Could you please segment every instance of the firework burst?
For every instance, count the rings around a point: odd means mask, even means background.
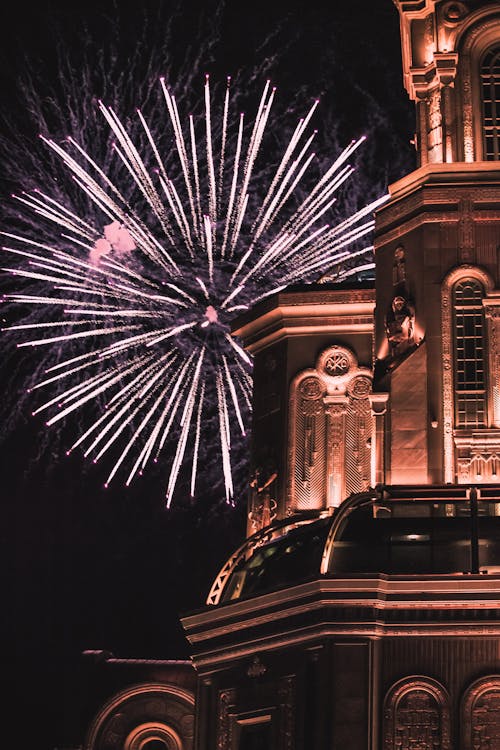
[[[164,154],[150,124],[140,110],[134,125],[127,128],[112,108],[98,104],[112,134],[114,155],[128,188],[124,191],[73,137],[62,144],[41,136],[94,207],[92,218],[84,217],[44,190],[21,194],[16,200],[58,231],[57,242],[7,232],[5,251],[19,260],[7,270],[28,286],[7,296],[11,302],[47,310],[46,320],[9,326],[29,336],[18,347],[59,348],[61,355],[31,390],[49,393],[33,414],[44,414],[49,427],[82,410],[88,420],[70,450],[80,447],[96,462],[107,454],[112,463],[106,485],[121,471],[127,484],[164,453],[168,453],[167,505],[171,503],[181,467],[191,458],[191,495],[195,493],[200,450],[207,418],[215,403],[226,500],[233,499],[231,447],[238,433],[245,434],[250,409],[251,360],[230,334],[231,319],[244,309],[293,282],[312,280],[333,269],[339,279],[346,278],[356,266],[366,267],[371,249],[361,241],[373,228],[371,215],[379,200],[337,223],[329,223],[338,190],[354,172],[348,161],[363,139],[351,143],[309,190],[300,189],[314,158],[314,132],[309,129],[317,101],[298,123],[265,188],[257,178],[259,162],[266,158],[263,143],[276,91],[266,83],[253,121],[247,125],[244,115],[232,116],[229,81],[219,109],[214,110],[207,76],[202,117],[182,121],[175,97],[162,79],[160,83],[165,105],[165,125],[171,129],[171,149]],[[172,457],[170,441],[176,442]]]

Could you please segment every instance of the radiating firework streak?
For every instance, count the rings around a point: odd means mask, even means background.
[[[37,289],[8,295],[13,302],[59,310],[58,320],[10,326],[10,330],[33,330],[33,337],[19,347],[68,346],[69,356],[46,370],[46,377],[32,389],[56,388],[56,395],[43,402],[33,413],[48,413],[47,425],[53,425],[89,403],[104,405],[71,447],[83,446],[85,455],[96,461],[110,451],[112,466],[106,484],[128,463],[127,485],[152,460],[157,460],[170,436],[178,439],[167,483],[167,505],[171,502],[188,445],[192,446],[191,491],[194,495],[205,412],[211,403],[217,406],[222,466],[227,501],[234,497],[230,455],[235,426],[244,435],[251,395],[250,359],[228,332],[233,315],[290,283],[313,279],[334,268],[341,279],[350,273],[346,260],[358,256],[364,269],[370,248],[350,249],[373,229],[372,213],[382,198],[333,226],[325,220],[336,199],[336,192],[354,172],[348,161],[363,139],[351,143],[299,203],[291,208],[298,187],[314,157],[312,148],[315,132],[307,133],[317,102],[298,123],[266,190],[255,182],[256,167],[276,90],[265,84],[254,122],[247,128],[243,113],[233,122],[230,117],[230,86],[228,81],[220,121],[215,129],[208,76],[204,88],[204,132],[201,138],[192,115],[183,129],[175,98],[164,81],[160,81],[180,169],[174,182],[166,171],[172,154],[162,155],[143,113],[137,111],[138,125],[149,143],[150,154],[142,154],[112,108],[98,104],[113,134],[115,154],[136,188],[136,201],[128,200],[87,152],[69,137],[64,147],[44,136],[43,141],[59,156],[72,178],[101,212],[103,228],[97,228],[43,191],[17,196],[18,201],[55,226],[66,248],[6,232],[10,244],[4,249],[22,261],[9,272],[38,285]],[[74,344],[84,347],[75,357]]]

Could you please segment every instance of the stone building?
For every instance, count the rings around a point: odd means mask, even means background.
[[[85,750],[331,750],[500,750],[500,461],[500,3],[475,0],[394,0],[400,15],[405,89],[416,103],[418,168],[390,188],[390,200],[376,213],[376,283],[326,284],[288,289],[264,301],[240,321],[234,331],[255,358],[254,426],[247,540],[224,565],[211,590],[205,607],[182,620],[193,653],[192,664],[157,666],[156,681],[143,679],[109,696],[88,730]]]

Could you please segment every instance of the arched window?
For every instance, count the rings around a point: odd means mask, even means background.
[[[401,750],[414,748],[420,750],[451,750],[449,697],[442,685],[430,678],[419,676],[409,676],[399,681],[388,691],[384,703],[383,726],[383,750]]]
[[[458,281],[453,288],[454,357],[455,427],[470,428],[486,426],[487,420],[486,374],[484,328],[484,313],[482,303],[484,292],[482,284],[475,278],[466,278]]]
[[[500,160],[500,44],[497,44],[488,50],[483,58],[481,66],[481,85],[483,116],[483,160]]]

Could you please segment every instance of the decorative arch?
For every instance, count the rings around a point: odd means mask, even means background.
[[[480,67],[482,110],[482,138],[483,160],[496,161],[500,160],[500,96],[498,92],[498,83],[500,79],[500,38],[489,48],[483,56]]]
[[[462,699],[461,710],[462,746],[463,750],[494,750],[500,746],[500,675],[490,675],[476,680],[466,691]]]
[[[145,722],[134,728],[129,734],[125,740],[123,750],[183,750],[183,745],[178,733],[166,724],[157,722]]]
[[[463,120],[463,157],[466,162],[485,159],[483,148],[482,105],[482,96],[480,76],[481,63],[488,50],[493,46],[500,43],[500,19],[497,8],[485,7],[468,16],[466,26],[460,28],[455,44],[460,53],[459,61]]]
[[[448,694],[444,687],[437,681],[424,676],[409,676],[400,680],[391,687],[385,697],[383,719],[383,750],[409,750],[418,746],[419,750],[451,750],[450,717],[450,703]]]
[[[319,354],[315,366],[298,373],[291,383],[289,417],[287,509],[292,512],[336,506],[350,494],[368,489],[372,482],[372,438],[374,430],[374,420],[371,408],[372,370],[359,366],[355,353],[345,345],[335,344],[328,347]]]
[[[453,334],[453,308],[452,301],[453,289],[457,282],[467,279],[475,279],[482,284],[486,296],[495,288],[492,278],[484,269],[470,265],[461,265],[451,270],[443,280],[441,294],[442,324],[443,392],[442,400],[443,404],[444,479],[446,483],[454,482],[456,473],[455,460],[454,435],[455,420],[454,415],[454,357]]]
[[[191,692],[172,684],[150,683],[142,683],[130,687],[114,695],[100,710],[92,722],[83,746],[83,750],[108,750],[112,748],[119,750],[137,750],[148,747],[148,742],[153,747],[155,739],[158,749],[164,744],[166,750],[193,750],[193,741],[195,698]]]

